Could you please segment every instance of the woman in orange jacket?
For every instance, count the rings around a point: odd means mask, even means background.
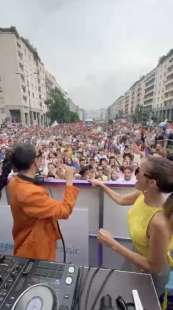
[[[67,219],[71,213],[75,205],[79,190],[73,186],[73,170],[69,167],[66,168],[66,186],[63,201],[58,201],[49,197],[47,190],[37,182],[35,177],[39,170],[42,163],[42,153],[37,154],[33,145],[24,143],[25,144],[20,144],[15,147],[10,157],[13,167],[17,170],[18,174],[11,179],[7,186],[8,196],[14,223],[13,228],[14,250],[14,255],[36,259],[55,260],[56,258],[56,243],[60,236],[57,226],[58,219]]]

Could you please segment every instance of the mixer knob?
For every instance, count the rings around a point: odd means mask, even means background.
[[[74,266],[70,266],[68,270],[68,272],[72,274],[73,272],[74,274],[75,270]]]
[[[72,277],[67,277],[65,281],[67,285],[71,285],[73,280],[72,281]]]

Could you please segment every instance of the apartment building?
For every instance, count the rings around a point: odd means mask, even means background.
[[[9,28],[0,28],[0,124],[6,120],[9,120],[15,122],[19,122],[26,126],[39,125],[43,126],[48,124],[47,111],[47,106],[45,103],[48,98],[51,89],[58,88],[65,96],[66,93],[60,86],[53,75],[46,70],[35,48],[30,43],[30,42],[19,35],[15,27],[11,27]],[[82,120],[83,118],[83,110],[81,109],[71,101],[69,103],[71,110],[79,113]]]
[[[157,71],[157,75],[156,80],[157,78],[156,85],[156,100],[155,105],[153,111],[156,117],[162,120],[166,119],[171,120],[173,120],[173,50],[170,50],[168,54],[165,56],[161,57],[158,64]]]
[[[135,82],[132,86],[129,91],[129,100],[128,109],[125,110],[126,114],[133,115],[135,113],[137,105],[142,105],[144,100],[145,86],[144,77],[141,78],[141,79]]]
[[[123,115],[130,116],[134,115],[137,105],[143,106],[143,111],[147,114],[149,118],[155,117],[158,121],[162,121],[166,119],[173,120],[173,49],[168,52],[168,54],[160,58],[158,63],[156,67],[131,86],[122,96],[124,101],[123,110]],[[119,97],[107,110],[108,118],[110,119],[114,119],[120,109]]]
[[[144,93],[143,102],[144,112],[148,113],[148,115],[152,116],[152,111],[155,104],[156,97],[155,96],[156,75],[156,69],[154,69],[145,76],[144,81]]]
[[[116,99],[112,105],[108,107],[107,112],[107,117],[105,117],[109,120],[112,120],[124,114],[125,112],[125,96],[121,96],[117,99]]]
[[[47,96],[45,80],[45,68],[36,50],[31,45],[29,41],[20,36],[15,28],[11,27],[12,28],[0,28],[0,48],[1,52],[0,57],[0,102],[1,122],[7,118],[12,121],[21,123],[27,125],[35,125],[33,124],[44,125],[48,122],[46,117],[47,109],[45,102]]]

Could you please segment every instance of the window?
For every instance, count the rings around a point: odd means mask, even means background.
[[[21,63],[19,63],[19,66],[22,71],[24,70],[24,65]]]
[[[26,88],[23,84],[22,87],[23,92],[26,92]]]
[[[23,54],[19,51],[18,52],[18,56],[21,58],[19,59],[23,59]]]
[[[21,48],[21,44],[18,42],[17,41],[17,45],[20,49]]]
[[[24,75],[22,74],[20,74],[20,76],[23,82],[25,81]]]

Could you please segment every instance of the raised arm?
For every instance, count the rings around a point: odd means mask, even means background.
[[[118,204],[121,205],[132,205],[138,197],[140,195],[140,191],[135,190],[131,193],[130,193],[123,195],[119,193],[118,193],[107,186],[101,181],[97,180],[91,180],[92,185],[94,186],[98,186],[103,189],[106,194],[114,201]]]

